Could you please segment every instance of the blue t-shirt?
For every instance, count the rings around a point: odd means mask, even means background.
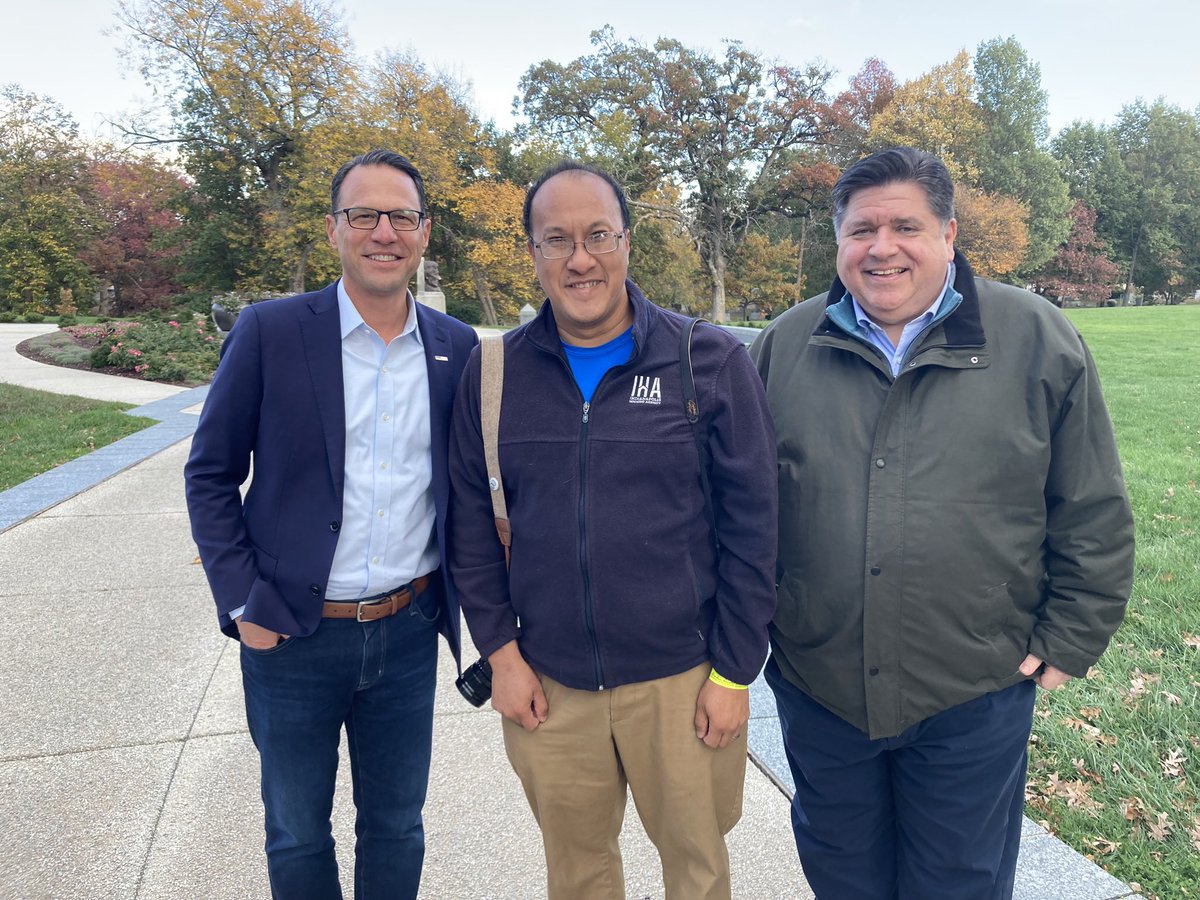
[[[631,327],[611,341],[592,347],[581,347],[562,343],[571,371],[583,397],[585,403],[589,403],[596,388],[609,369],[626,363],[631,357],[634,347]]]

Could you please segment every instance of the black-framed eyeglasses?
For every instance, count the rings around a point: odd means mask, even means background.
[[[615,251],[625,232],[599,231],[591,234],[581,241],[574,241],[565,237],[551,237],[533,245],[546,260],[566,258],[574,254],[574,247],[582,243],[590,255],[600,255]]]
[[[362,230],[374,230],[382,216],[386,216],[395,231],[414,231],[418,229],[426,216],[424,212],[408,209],[401,209],[386,211],[363,207],[352,207],[334,211],[334,215],[345,214],[347,222],[351,228]]]

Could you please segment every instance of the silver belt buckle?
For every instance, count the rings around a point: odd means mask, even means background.
[[[377,605],[389,599],[391,595],[389,597],[368,601],[362,601],[356,604],[356,622],[361,623],[365,621],[362,617],[364,608]]]

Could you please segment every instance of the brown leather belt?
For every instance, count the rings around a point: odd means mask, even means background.
[[[356,601],[325,601],[323,605],[323,617],[332,618],[353,618],[360,622],[366,622],[388,617],[409,606],[413,599],[424,591],[430,582],[430,575],[425,575],[414,579],[411,583],[383,596]]]

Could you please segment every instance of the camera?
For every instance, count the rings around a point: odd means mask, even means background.
[[[490,699],[492,690],[492,668],[486,659],[481,658],[462,673],[455,681],[455,685],[462,696],[475,707],[480,707]]]

